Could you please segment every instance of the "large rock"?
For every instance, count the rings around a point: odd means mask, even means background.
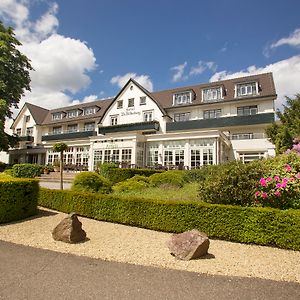
[[[77,215],[74,213],[70,213],[67,217],[62,220],[54,229],[52,232],[53,239],[58,241],[62,241],[68,243],[77,243],[85,240],[86,238],[86,233],[82,228],[82,224],[78,219]]]
[[[167,244],[170,251],[172,255],[179,259],[184,260],[189,260],[198,258],[207,254],[210,242],[206,234],[194,229],[195,230],[188,231],[178,234],[174,234],[168,242]]]

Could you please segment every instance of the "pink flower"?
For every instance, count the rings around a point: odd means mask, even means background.
[[[280,197],[281,195],[282,194],[278,191],[275,191],[274,194],[276,197]]]
[[[267,185],[267,180],[266,182],[265,178],[261,178],[260,181],[260,185],[264,187],[268,186]]]
[[[290,178],[289,179],[290,183],[291,182],[295,181],[295,179],[296,178],[292,177]]]
[[[291,149],[287,149],[285,153],[288,154],[292,151]]]
[[[297,175],[296,173],[296,178],[299,179],[300,179],[300,173],[298,173]]]
[[[287,184],[288,183],[284,182],[281,184],[281,188],[283,188],[287,186]]]
[[[277,183],[276,186],[276,188],[281,188],[282,187],[281,183]]]
[[[267,182],[272,181],[273,178],[271,177],[270,177],[266,178],[266,180]]]
[[[256,197],[260,196],[260,192],[258,191],[255,192],[255,197],[258,198]]]
[[[274,179],[276,181],[280,181],[280,177],[279,176],[275,176]]]
[[[268,198],[268,195],[265,191],[264,193],[263,191],[262,196],[264,199]]]
[[[288,172],[292,170],[292,167],[290,165],[286,165],[285,169],[287,170],[285,171],[289,171]]]

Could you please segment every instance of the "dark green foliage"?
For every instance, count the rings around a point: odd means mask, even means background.
[[[291,210],[283,211],[275,209],[266,208],[244,207],[224,205],[216,205],[205,203],[198,203],[163,201],[157,201],[143,200],[136,197],[116,197],[112,195],[100,195],[67,191],[41,189],[39,196],[39,205],[67,213],[69,213],[73,211],[80,215],[99,220],[121,223],[156,230],[170,232],[182,232],[186,230],[197,229],[207,233],[210,238],[217,238],[232,241],[274,246],[287,249],[300,250],[300,210]]]
[[[22,178],[32,178],[40,176],[43,171],[43,167],[44,168],[42,165],[34,164],[17,164],[13,165],[11,174],[13,177]]]
[[[136,175],[139,175],[148,177],[152,175],[152,174],[164,172],[160,170],[143,169],[127,168],[120,168],[116,167],[116,164],[112,163],[105,163],[100,165],[99,166],[98,173],[108,179],[113,184],[123,181],[124,181]]]
[[[241,205],[243,206],[252,205],[254,201],[254,195],[260,179],[266,171],[266,167],[263,161],[254,161],[248,164],[244,164],[238,161],[234,161],[213,167],[214,172],[209,172],[205,178],[200,184],[199,193],[199,198],[203,201],[210,203],[221,204]]]
[[[179,171],[171,170],[165,172],[151,175],[149,178],[150,185],[157,187],[164,185],[166,185],[178,187],[183,187],[183,186],[186,182],[185,176],[185,172],[183,171]]]
[[[100,175],[95,172],[82,172],[78,174],[77,174],[73,182],[72,189],[72,190],[77,191],[82,191],[98,193],[107,193],[111,192],[111,184],[107,179]]]
[[[203,166],[199,169],[193,169],[185,171],[185,180],[188,182],[200,182],[204,181],[207,177],[216,171],[217,171],[218,167],[218,165],[207,165]]]
[[[136,190],[141,190],[148,187],[149,185],[149,178],[144,176],[136,175],[135,176],[124,181],[118,183],[113,186],[113,190],[117,192],[126,192]]]
[[[4,163],[0,161],[0,172],[2,172],[7,168],[7,164]]]
[[[0,223],[8,222],[22,219],[37,214],[37,207],[39,186],[37,180],[29,179],[4,179],[0,181]]]

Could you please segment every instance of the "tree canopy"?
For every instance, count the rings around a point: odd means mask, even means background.
[[[283,111],[277,111],[277,116],[280,122],[274,123],[269,127],[268,127],[266,131],[267,135],[270,140],[276,147],[276,153],[284,153],[287,149],[291,149],[293,145],[293,140],[300,137],[300,94],[298,94],[293,98],[286,97],[287,101],[286,105],[283,106]]]
[[[8,150],[9,146],[13,146],[15,139],[4,132],[4,125],[6,117],[8,118],[12,118],[12,108],[17,106],[26,89],[30,91],[30,77],[29,72],[32,68],[28,58],[17,49],[21,44],[15,37],[12,27],[5,27],[0,20],[0,123],[0,150]]]

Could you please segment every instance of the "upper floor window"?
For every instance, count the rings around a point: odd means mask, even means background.
[[[237,115],[240,116],[244,116],[253,115],[257,114],[258,110],[257,105],[253,105],[255,106],[249,106],[237,107]]]
[[[222,99],[222,88],[220,87],[214,87],[216,88],[211,88],[203,89],[203,101],[216,101]]]
[[[236,87],[236,97],[246,96],[257,95],[258,93],[258,86],[257,82],[252,82],[250,83],[237,84]]]
[[[140,97],[140,105],[146,105],[146,97]]]
[[[67,112],[67,117],[69,118],[73,118],[78,116],[78,110],[72,110]]]
[[[21,134],[21,128],[17,128],[16,131],[16,133],[19,137]]]
[[[95,123],[93,122],[89,123],[85,123],[84,126],[84,131],[94,131],[95,129]]]
[[[173,105],[181,105],[188,104],[192,102],[192,92],[190,91],[186,92],[183,92],[174,94],[173,97]]]
[[[212,110],[205,110],[204,113],[204,119],[209,119],[220,118],[221,116],[221,109],[216,109]]]
[[[175,113],[174,116],[174,121],[177,122],[186,121],[190,120],[190,112],[185,112],[187,113]]]
[[[134,98],[130,98],[129,100],[128,98],[128,107],[134,107]]]
[[[76,124],[72,124],[67,126],[67,131],[70,132],[77,132],[78,128],[78,125]]]
[[[232,134],[231,137],[232,140],[238,140],[253,139],[254,137],[253,133],[234,133],[236,134]]]
[[[144,112],[143,113],[143,121],[145,122],[149,122],[153,120],[153,111],[146,111]]]
[[[117,109],[122,109],[123,107],[123,100],[118,100],[117,103]]]
[[[30,120],[30,115],[26,116],[25,117],[25,122],[29,122]]]
[[[88,107],[84,108],[84,115],[91,115],[96,113],[96,107]]]
[[[63,112],[58,112],[56,113],[52,113],[52,120],[58,120],[62,119],[63,114],[61,113]]]
[[[118,123],[118,115],[114,115],[116,116],[111,116],[110,119],[110,124],[111,126],[119,124]]]
[[[58,134],[62,133],[62,127],[60,126],[55,126],[57,127],[53,127],[52,133],[54,134]]]
[[[28,127],[26,130],[26,135],[28,136],[32,136],[33,134],[33,127]]]

